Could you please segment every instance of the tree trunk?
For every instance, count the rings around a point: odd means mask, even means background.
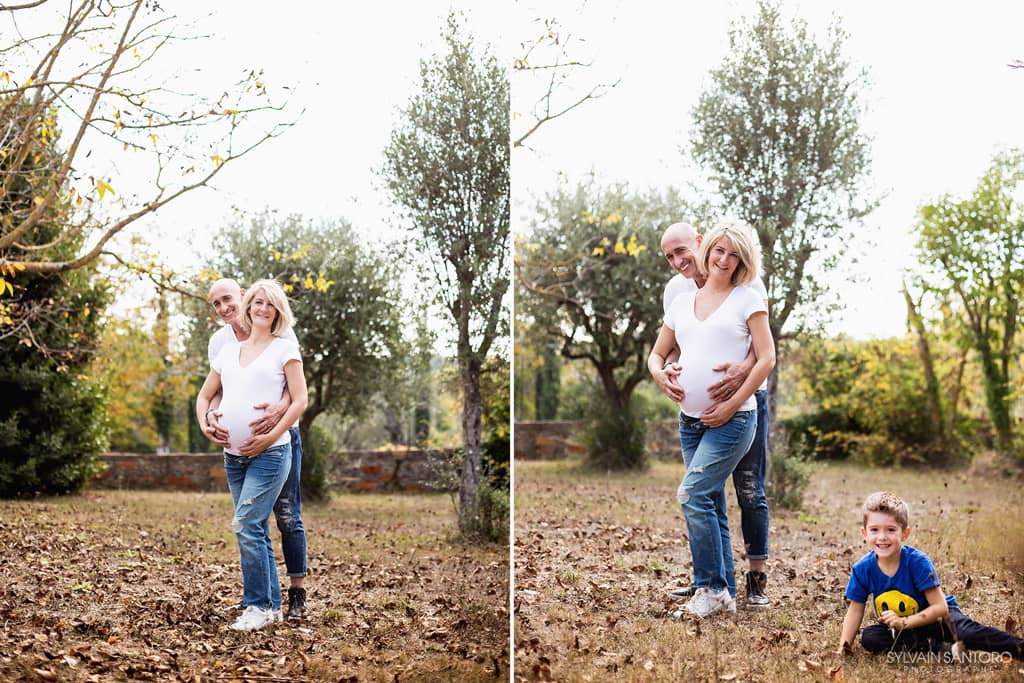
[[[1002,454],[1009,454],[1012,440],[1010,416],[1009,412],[1007,383],[1005,379],[1000,373],[995,358],[985,342],[980,350],[983,379],[986,401],[992,423],[996,433],[997,447]]]
[[[929,412],[929,421],[935,438],[943,452],[948,442],[941,402],[940,385],[934,368],[934,364],[923,321],[909,292],[904,285],[902,292],[906,303],[908,319],[917,336],[919,356],[923,366],[926,384],[925,388]]]
[[[480,382],[481,366],[480,361],[474,358],[467,358],[462,361],[461,379],[463,394],[462,416],[463,456],[459,496],[459,529],[463,534],[475,530],[478,520],[478,493],[482,476],[481,453],[481,427],[482,399],[480,391]]]
[[[947,424],[946,433],[951,436],[955,434],[956,422],[958,411],[958,404],[962,388],[963,376],[968,356],[969,351],[965,348],[961,353],[952,389],[950,393],[950,402],[947,420]]]

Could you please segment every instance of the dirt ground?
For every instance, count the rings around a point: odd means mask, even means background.
[[[1024,490],[1020,477],[992,460],[958,472],[868,470],[845,464],[817,465],[801,512],[773,509],[768,567],[771,610],[747,610],[740,596],[737,615],[716,615],[704,621],[671,616],[682,605],[667,596],[673,587],[688,585],[692,576],[683,518],[674,495],[683,471],[682,464],[657,463],[646,474],[605,475],[582,472],[577,461],[515,462],[515,543],[514,656],[516,680],[595,681],[696,681],[1023,680],[1024,662],[980,661],[961,665],[895,662],[865,654],[857,644],[855,655],[842,658],[835,654],[845,606],[843,595],[852,563],[866,552],[859,531],[859,507],[866,493],[883,488],[902,494],[910,503],[912,535],[907,542],[927,552],[935,561],[944,590],[955,594],[964,612],[979,622],[1018,632],[1024,620]],[[730,519],[739,586],[745,572],[738,510],[729,483]]]
[[[66,498],[0,503],[0,681],[388,681],[508,681],[508,547],[483,544],[461,545],[450,538],[455,525],[452,502],[444,495],[342,495],[325,505],[304,507],[309,549],[309,622],[296,626],[285,624],[254,633],[236,633],[225,628],[237,616],[242,584],[236,542],[229,528],[231,510],[230,495],[118,491],[97,491]],[[272,530],[282,582],[286,583],[276,527]]]

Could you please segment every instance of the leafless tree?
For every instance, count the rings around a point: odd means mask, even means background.
[[[543,28],[536,37],[521,44],[522,54],[513,61],[513,69],[519,76],[531,76],[540,82],[541,95],[533,104],[519,131],[513,134],[513,147],[527,147],[526,140],[544,125],[561,117],[587,102],[601,97],[618,85],[621,79],[617,79],[613,82],[595,84],[582,93],[568,86],[570,81],[580,78],[576,74],[590,68],[593,60],[583,61],[574,56],[584,41],[568,30],[555,18],[535,20]],[[520,115],[516,113],[512,117],[517,121]]]
[[[194,37],[176,35],[175,19],[154,0],[78,0],[59,4],[42,1],[0,6],[0,21],[7,22],[0,47],[0,289],[15,297],[19,274],[56,274],[89,265],[107,249],[108,242],[131,224],[209,182],[228,165],[289,127],[277,113],[266,125],[257,125],[256,116],[282,109],[272,102],[260,71],[247,69],[237,82],[210,98],[186,91],[187,77],[163,73],[157,55],[175,43]],[[130,177],[111,177],[103,163],[123,152]],[[114,192],[119,183],[145,188],[134,196]],[[61,226],[57,233],[39,227],[59,213]]]

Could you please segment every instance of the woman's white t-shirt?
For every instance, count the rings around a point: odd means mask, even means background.
[[[249,423],[264,415],[264,410],[256,410],[253,406],[263,403],[276,403],[280,400],[286,384],[284,365],[291,360],[301,360],[298,346],[293,340],[277,337],[254,359],[245,368],[240,365],[241,344],[225,344],[211,363],[211,367],[220,374],[222,389],[222,400],[219,407],[222,416],[218,422],[228,431],[230,444],[224,451],[237,455],[240,445],[252,435]],[[290,442],[290,434],[286,431],[271,445],[275,446]]]
[[[666,313],[665,324],[674,331],[680,354],[681,373],[677,377],[677,382],[686,394],[680,405],[682,412],[691,417],[699,417],[714,404],[706,389],[725,374],[711,369],[724,363],[737,363],[743,361],[749,352],[751,341],[748,323],[749,317],[756,312],[767,311],[762,295],[750,286],[740,286],[733,289],[715,311],[704,320],[698,320],[694,313],[696,291],[681,293],[672,300]],[[756,410],[756,402],[752,394],[739,410]]]

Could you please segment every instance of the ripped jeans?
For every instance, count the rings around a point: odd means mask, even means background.
[[[307,575],[307,555],[306,536],[301,513],[301,475],[302,445],[298,427],[292,427],[289,431],[291,442],[291,466],[290,471],[273,509],[277,525],[281,535],[281,544],[288,577],[303,577]]]
[[[290,443],[285,443],[268,449],[255,458],[224,454],[224,462],[227,479],[234,503],[234,514],[231,525],[238,541],[243,579],[243,607],[255,606],[280,610],[282,597],[270,534],[269,517],[289,473],[291,462]]]
[[[755,410],[737,412],[726,424],[716,428],[709,428],[698,419],[681,413],[679,419],[680,439],[686,473],[677,490],[677,497],[685,517],[692,560],[695,588],[708,587],[716,592],[727,587],[731,596],[736,596],[736,587],[724,485],[738,463],[747,452],[753,440],[757,423]]]
[[[736,466],[733,472],[733,483],[741,515],[741,527],[748,560],[763,560],[768,558],[768,540],[770,524],[769,510],[765,490],[765,480],[767,468],[767,430],[768,418],[767,391],[759,388],[755,393],[757,408],[757,425],[753,441],[748,451]]]

